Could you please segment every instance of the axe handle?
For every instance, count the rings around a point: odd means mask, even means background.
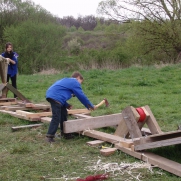
[[[97,108],[99,107],[104,104],[105,104],[105,100],[102,101],[98,104],[94,107],[98,107]]]

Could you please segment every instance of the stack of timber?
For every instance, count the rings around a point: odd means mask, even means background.
[[[9,114],[12,116],[22,119],[32,121],[40,121],[46,123],[50,123],[52,114],[51,110],[50,105],[40,104],[34,104],[29,102],[23,101],[19,101],[19,102],[15,99],[3,98],[1,99],[0,100],[0,112],[2,113]],[[90,116],[86,115],[86,114],[90,114],[91,112],[90,110],[84,109],[73,109],[71,110],[67,110],[68,112],[68,114],[74,115],[76,118],[81,117],[85,118]]]

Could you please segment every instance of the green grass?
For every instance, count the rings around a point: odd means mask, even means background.
[[[28,129],[15,132],[10,131],[12,126],[31,124],[30,122],[9,116],[10,115],[0,114],[0,180],[5,181],[28,181],[49,180],[43,178],[46,176],[53,178],[61,178],[65,176],[70,178],[77,177],[85,178],[86,176],[95,174],[95,171],[85,170],[84,168],[91,165],[101,159],[102,162],[115,163],[140,161],[118,150],[114,155],[107,157],[101,157],[99,148],[93,148],[86,145],[86,142],[94,139],[83,136],[76,136],[73,140],[56,139],[56,143],[51,145],[46,143],[44,139],[48,128],[48,124],[35,129]],[[103,106],[90,114],[96,116],[119,113],[128,106],[139,107],[149,105],[158,123],[163,131],[172,131],[177,129],[177,125],[181,124],[181,114],[180,110],[181,96],[181,65],[172,65],[161,68],[147,67],[132,67],[128,69],[120,70],[101,70],[81,71],[85,79],[82,86],[85,93],[93,104],[97,104],[105,98],[108,99],[110,106],[107,108]],[[18,75],[18,88],[21,93],[34,103],[41,103],[48,104],[45,99],[45,93],[48,87],[57,80],[64,77],[69,77],[72,72],[52,75]],[[181,180],[180,178],[174,175],[155,167],[153,174],[144,169],[141,170],[142,176],[142,180],[163,180],[168,181]],[[153,152],[175,161],[181,162],[181,158],[180,145],[150,150]],[[72,104],[74,109],[79,108],[84,108],[82,104],[76,98],[72,98],[68,103]],[[129,179],[128,175],[120,177],[111,175],[110,181],[117,180],[117,181]],[[100,129],[106,132],[114,132],[114,130]],[[157,174],[156,171],[162,171],[162,175]],[[12,93],[8,93],[8,97],[12,97]]]

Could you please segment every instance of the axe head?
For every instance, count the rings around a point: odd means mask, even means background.
[[[106,107],[110,106],[109,105],[109,103],[105,97],[104,99]]]

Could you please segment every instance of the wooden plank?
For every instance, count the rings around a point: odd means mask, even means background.
[[[48,112],[34,113],[29,114],[29,112],[26,112],[25,114],[25,110],[24,113],[28,119],[29,118],[34,118],[43,117],[52,116],[52,112]],[[68,110],[68,114],[74,114],[75,111],[76,113],[79,112],[81,113],[83,111],[81,109],[77,109],[75,110]],[[90,112],[89,109],[88,111]],[[85,109],[84,110],[85,112]],[[26,114],[27,113],[27,116]]]
[[[117,149],[118,148],[105,148],[107,149],[102,149],[100,150],[100,154],[104,156],[109,156],[113,154],[114,154]]]
[[[36,113],[26,114],[26,117],[29,118],[34,118],[43,117],[52,116],[52,112],[42,112],[40,113]]]
[[[12,131],[16,131],[22,129],[30,128],[34,128],[42,126],[44,124],[30,124],[32,125],[28,125],[20,126],[12,127]]]
[[[0,98],[0,102],[16,102],[16,98]]]
[[[32,103],[26,98],[25,97],[25,96],[21,94],[18,90],[14,88],[11,84],[7,83],[6,87],[12,92],[17,95],[17,97],[24,101],[26,101],[26,103]]]
[[[111,126],[119,124],[119,123],[121,119],[122,115],[120,112],[119,114],[115,114],[102,116],[89,118],[84,119],[72,120],[64,122],[64,133],[78,132],[81,131],[88,129],[91,129],[105,127]]]
[[[129,133],[131,137],[131,138],[135,138],[142,137],[142,135],[137,123],[137,122],[132,111],[132,109],[130,106],[126,108],[122,111],[123,120],[124,119],[126,124],[129,131]]]
[[[137,145],[134,144],[134,147],[136,151],[144,150],[154,148],[162,147],[172,145],[181,144],[181,137],[176,138],[169,139],[158,141],[147,143],[145,143]]]
[[[52,118],[50,117],[41,117],[40,120],[41,122],[46,123],[50,123]]]
[[[124,140],[125,141],[120,141],[120,145],[121,145],[126,148],[131,148],[131,147],[133,144],[133,142],[129,142]]]
[[[42,110],[46,110],[47,109],[47,110],[50,109],[50,105],[43,105],[43,104],[32,104],[32,103],[18,102],[18,105],[22,106],[22,107],[27,107],[31,109],[31,108],[36,110],[36,109],[42,109]],[[30,107],[30,105],[32,106]],[[32,104],[32,105],[31,104]]]
[[[31,103],[22,102],[18,102],[18,105],[25,107],[31,107],[29,108],[35,107],[35,104]]]
[[[5,84],[0,84],[0,91],[4,90],[2,89],[7,85]]]
[[[115,135],[122,137],[126,137],[126,139],[129,135],[129,131],[126,123],[124,119],[121,119],[119,124],[114,134]],[[132,110],[136,120],[137,122],[139,120],[140,116],[134,107],[131,106],[131,110]]]
[[[92,146],[98,146],[103,143],[105,142],[101,140],[93,140],[95,141],[90,141],[86,143],[87,145]]]
[[[140,138],[139,140],[135,140],[134,143],[135,147],[136,145],[140,145],[139,148],[135,149],[137,150],[141,148],[143,150],[144,148],[147,149],[151,148],[151,145],[153,149],[154,148],[162,146],[167,146],[173,144],[171,143],[175,144],[179,144],[179,139],[180,137],[181,139],[181,130],[177,130],[177,131],[168,132],[154,135],[152,135]],[[154,144],[147,144],[149,143],[153,142],[152,143]],[[173,139],[178,139],[178,140],[171,140]],[[160,144],[157,146],[155,145]],[[163,141],[166,140],[165,142]],[[146,148],[147,147],[149,148]]]
[[[86,109],[70,109],[72,110],[67,110],[68,112],[68,114],[82,114],[82,113],[86,114],[90,114],[92,112],[90,110]]]
[[[91,118],[92,116],[87,115],[83,114],[73,114],[72,116],[76,118],[76,119],[87,118]]]
[[[95,130],[88,130],[83,132],[82,133],[82,134],[93,138],[108,142],[114,144],[112,143],[116,144],[114,143],[120,143],[120,141],[127,143],[128,143],[132,144],[133,142],[133,141],[129,139],[125,139],[118,136],[102,132]]]
[[[149,106],[147,105],[145,106],[144,106],[147,111],[149,114],[150,115],[147,120],[146,123],[148,126],[152,134],[158,134],[162,133],[161,129],[158,124]]]
[[[0,102],[0,106],[10,105],[14,105],[18,103],[16,102]]]
[[[17,114],[17,113],[12,111],[0,110],[1,113],[9,114],[10,115],[14,117],[15,117],[26,120],[31,121],[40,121],[40,119],[38,118],[27,118],[23,115]]]
[[[163,134],[163,132],[159,134],[152,135],[140,138],[140,139],[134,142],[137,144],[139,144],[145,142],[143,143],[158,141],[168,139],[179,137],[181,137],[181,130],[175,130],[177,131],[164,132]]]
[[[10,111],[23,110],[28,110],[30,109],[20,106],[16,105],[18,106],[1,106],[0,109]]]
[[[21,115],[28,118],[27,115],[31,114],[35,114],[30,112],[20,110],[16,110],[16,114]]]
[[[8,66],[6,58],[5,58],[0,55],[0,75],[2,83],[6,83],[7,82],[7,78]]]
[[[169,172],[181,177],[181,164],[178,163],[168,159],[152,153],[146,152],[135,152],[130,149],[131,148],[126,148],[122,147],[118,144],[115,144],[115,147],[127,154],[128,154],[134,157],[149,163],[153,165],[157,166],[162,169]]]
[[[16,111],[17,113],[22,115],[22,114],[28,118],[36,118],[43,117],[52,116],[52,112],[47,112],[35,113],[24,111],[18,110]],[[81,114],[82,111],[82,109],[74,109],[76,110],[68,110],[68,112],[67,110],[68,114],[74,114],[74,112],[80,112]],[[85,109],[83,109],[84,110],[85,112]],[[88,111],[90,112],[89,109]]]

